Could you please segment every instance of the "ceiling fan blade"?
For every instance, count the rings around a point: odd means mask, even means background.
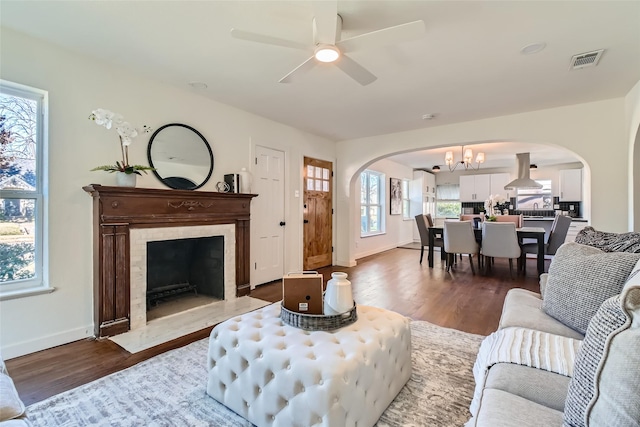
[[[280,78],[279,83],[289,83],[293,81],[294,75],[298,75],[306,73],[316,65],[316,62],[314,56],[312,56],[289,73],[281,79]]]
[[[239,39],[255,42],[291,48],[299,49],[308,51],[309,47],[303,44],[288,40],[275,37],[246,31],[233,28],[231,32],[232,37]]]
[[[367,33],[337,42],[336,45],[342,52],[350,52],[388,45],[421,38],[425,34],[426,30],[424,21],[419,20]]]
[[[371,83],[378,78],[370,72],[355,61],[347,56],[343,54],[335,63],[335,65],[348,75],[359,83],[364,86]]]
[[[314,15],[313,24],[314,43],[327,44],[334,45],[336,40],[337,31],[342,27],[337,25],[339,19],[337,9],[337,1],[313,1],[313,8]]]

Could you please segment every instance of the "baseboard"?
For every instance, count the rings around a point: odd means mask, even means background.
[[[385,246],[376,248],[376,249],[360,253],[355,254],[356,258],[356,260],[362,258],[369,256],[386,251],[397,248],[399,244],[393,244]],[[405,244],[407,243],[402,243]]]
[[[85,327],[81,327],[50,335],[31,340],[3,346],[2,351],[2,356],[5,360],[21,356],[43,350],[94,336],[93,333],[93,325],[91,324]]]
[[[358,263],[354,260],[336,260],[335,266],[352,267],[356,266],[357,264]]]

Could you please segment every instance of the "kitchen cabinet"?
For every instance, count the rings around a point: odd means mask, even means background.
[[[488,199],[490,195],[500,194],[504,196],[508,199],[511,196],[509,191],[505,190],[504,186],[510,182],[510,175],[507,173],[498,173],[494,174],[466,175],[460,176],[460,202],[483,202]]]
[[[560,170],[559,175],[560,193],[559,197],[560,201],[582,201],[582,169],[569,169],[567,170]]]
[[[424,171],[418,170],[413,172],[413,178],[409,184],[410,214],[412,220],[417,215],[430,213],[435,219],[435,202],[436,198],[435,177],[433,174]],[[414,228],[413,237],[415,241],[420,241],[419,233],[416,225]]]
[[[511,182],[511,177],[509,173],[496,173],[490,175],[490,194],[493,195],[498,194],[504,196],[508,199],[512,196],[512,192],[515,194],[514,190],[505,190],[504,186]]]
[[[482,175],[464,175],[460,176],[460,202],[483,202],[488,198],[491,193],[490,174],[484,174]]]

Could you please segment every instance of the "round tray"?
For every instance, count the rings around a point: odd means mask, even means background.
[[[317,331],[329,331],[343,327],[353,323],[357,320],[357,313],[355,301],[353,306],[350,311],[334,315],[314,315],[295,312],[289,310],[282,306],[280,317],[283,322],[291,326],[306,330]]]

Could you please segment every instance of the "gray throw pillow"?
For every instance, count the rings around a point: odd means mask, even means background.
[[[563,426],[568,427],[580,427],[597,426],[636,427],[640,425],[640,354],[638,350],[640,346],[640,262],[638,262],[624,287],[622,293],[605,301],[590,322],[584,341],[577,355],[574,367],[574,373],[570,383],[565,405]]]
[[[550,266],[542,307],[546,313],[580,333],[585,334],[589,322],[600,306],[605,300],[620,293],[624,284],[633,268],[640,258],[640,254],[624,253],[607,253],[593,247],[569,242],[559,248]]]

